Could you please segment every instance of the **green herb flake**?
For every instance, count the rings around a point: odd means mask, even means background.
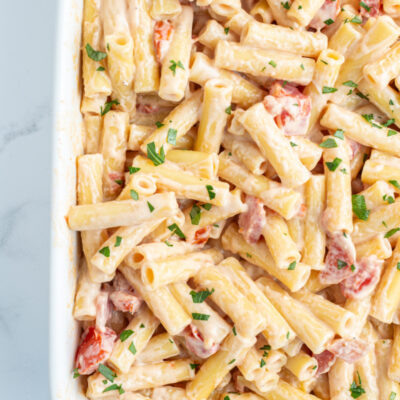
[[[362,387],[362,384],[360,376],[358,372],[357,370],[359,384],[357,386],[356,381],[353,381],[351,385],[349,390],[352,398],[356,399],[366,392],[365,391]]]
[[[134,355],[138,352],[137,351],[133,341],[132,341],[128,348],[130,352]]]
[[[192,225],[199,225],[199,224],[201,217],[201,210],[199,206],[195,204],[194,204],[190,212],[190,216]]]
[[[341,159],[336,157],[332,162],[327,162],[325,163],[328,169],[333,172],[335,171],[342,161]]]
[[[389,203],[387,204],[393,204],[395,201],[394,197],[386,194],[384,195],[383,195],[382,199],[387,202]]]
[[[336,142],[333,138],[329,138],[327,139],[319,145],[320,147],[325,148],[337,148],[338,146]]]
[[[151,213],[152,212],[153,212],[155,208],[154,207],[148,200],[147,202],[148,207]]]
[[[216,196],[215,191],[214,193],[214,189],[212,185],[206,185],[206,187],[210,200],[214,199]]]
[[[99,254],[100,253],[104,256],[108,258],[110,255],[110,248],[107,246],[99,250]]]
[[[289,339],[290,335],[290,331],[288,331],[286,335],[286,338]]]
[[[192,313],[192,317],[194,320],[207,321],[210,317],[211,316],[207,314],[197,313]]]
[[[290,140],[290,145],[293,147],[299,146],[297,144],[291,141]]]
[[[385,127],[387,127],[395,123],[395,119],[389,119],[389,120],[385,122],[387,123],[381,124]]]
[[[340,129],[337,129],[335,133],[334,132],[334,136],[340,139],[344,140],[344,130]]]
[[[261,358],[260,363],[260,368],[264,367],[266,364],[266,363],[263,358]]]
[[[303,64],[301,64],[300,67],[302,70],[305,70],[305,68]]]
[[[168,226],[168,229],[182,239],[183,239],[187,238],[185,236],[179,227],[176,223],[172,224],[173,225]]]
[[[396,397],[396,393],[395,392],[391,392],[389,398],[389,400],[395,400]]]
[[[116,236],[116,240],[114,246],[114,247],[118,247],[120,246],[122,241],[122,237],[120,236]]]
[[[237,359],[232,359],[228,364],[228,365],[233,364],[236,360]]]
[[[230,29],[231,28],[227,27],[225,29],[224,27],[224,32],[227,36],[228,34]]]
[[[212,289],[210,290],[209,291],[208,289],[197,292],[193,290],[189,292],[192,298],[193,303],[202,303],[216,290]]]
[[[173,245],[166,240],[163,242],[169,247],[173,247]]]
[[[389,183],[393,185],[395,188],[400,189],[400,185],[397,180],[389,180]]]
[[[322,94],[326,94],[333,93],[337,91],[337,89],[333,87],[323,86],[322,90]]]
[[[190,363],[190,368],[193,370],[200,366],[200,364],[192,363]]]
[[[362,99],[366,100],[370,101],[369,100],[368,96],[363,94],[363,93],[359,91],[358,90],[355,94]]]
[[[362,1],[360,1],[360,6],[363,7],[368,13],[371,9],[372,8],[367,5],[367,4]]]
[[[382,221],[382,224],[387,228],[388,227],[385,221]]]
[[[165,160],[165,155],[164,150],[162,145],[160,151],[158,155],[155,144],[156,143],[152,142],[147,144],[147,156],[153,163],[156,166],[163,164]]]
[[[333,21],[331,18],[328,19],[323,22],[327,25],[330,25],[334,23],[334,19]]]
[[[290,270],[295,270],[296,264],[298,262],[294,261],[290,263],[287,269]]]
[[[389,100],[389,105],[394,105],[394,103],[392,99]]]
[[[125,393],[124,388],[123,390],[122,385],[113,384],[103,390],[103,394],[104,393],[111,391],[116,390],[121,394]]]
[[[145,328],[145,325],[142,323],[141,322],[140,328]]]
[[[251,258],[252,258],[252,255],[250,253],[246,252],[246,257]]]
[[[350,268],[353,273],[356,269],[353,263],[350,267]]]
[[[357,16],[354,16],[350,21],[351,23],[360,24],[362,23],[362,21],[361,17]]]
[[[123,183],[123,181],[121,180],[114,180],[114,183],[115,181],[118,185],[122,185]]]
[[[131,175],[138,172],[138,170],[139,172],[141,168],[135,167],[130,166],[129,168],[129,172]]]
[[[398,262],[397,265],[397,270],[399,270],[400,272],[400,262]]]
[[[395,234],[399,231],[400,231],[400,228],[394,228],[390,230],[384,235],[384,238],[389,238]]]
[[[232,113],[232,108],[230,104],[225,110],[225,113],[229,115],[233,114]]]
[[[105,103],[104,108],[103,110],[103,107],[100,107],[100,112],[101,116],[103,116],[108,113],[111,109],[113,105],[118,105],[120,104],[118,100],[116,99]]]
[[[173,60],[170,60],[171,66],[170,64],[169,68],[172,72],[174,77],[176,74],[176,68],[178,67],[182,69],[183,70],[185,70],[184,66],[181,61],[178,60],[177,62]]]
[[[356,195],[352,195],[352,209],[355,215],[360,219],[365,221],[368,220],[369,215],[371,211],[367,209],[365,198],[363,195],[355,194]]]
[[[98,370],[108,381],[113,382],[117,375],[116,373],[105,365],[103,364],[99,364]]]
[[[101,66],[100,66],[95,70],[100,72],[105,71],[105,68]]]
[[[351,80],[349,80],[344,82],[341,84],[348,87],[352,87],[354,88],[358,87],[358,84]]]
[[[337,268],[340,270],[347,266],[348,264],[342,260],[338,259],[337,262]]]
[[[287,10],[291,9],[290,8],[290,5],[288,1],[284,2],[281,2],[282,7],[286,9]]]
[[[232,331],[235,337],[236,335],[237,337],[237,333],[236,328],[237,327],[233,326]],[[398,264],[400,264],[399,262]]]
[[[320,61],[325,64],[328,65],[328,61],[327,63],[326,61],[321,59]]]
[[[275,68],[276,68],[277,65],[275,61],[271,60],[271,62],[270,60],[268,64]]]
[[[176,141],[177,131],[178,130],[171,128],[168,129],[167,138],[167,142],[172,145],[176,145]]]
[[[89,58],[95,61],[100,61],[107,57],[107,54],[104,52],[94,50],[90,44],[88,42],[85,47],[86,51],[87,54]]]
[[[121,342],[123,342],[131,336],[134,332],[134,331],[129,329],[127,330],[123,330],[125,331],[121,332],[120,337]]]
[[[206,204],[201,205],[201,207],[208,211],[211,210],[212,206],[212,204],[208,203],[204,203]]]
[[[133,200],[137,200],[139,199],[139,195],[138,194],[135,190],[131,189],[130,191],[130,195]]]
[[[299,5],[298,8],[300,10],[303,8],[302,5]]]
[[[389,136],[393,136],[397,134],[398,134],[398,132],[393,130],[389,129],[387,134],[388,138]]]
[[[79,377],[80,375],[78,371],[78,368],[75,368],[73,371],[73,379],[75,379]]]

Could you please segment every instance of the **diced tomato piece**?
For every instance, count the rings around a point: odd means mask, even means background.
[[[142,302],[142,300],[136,296],[122,291],[115,291],[110,294],[110,298],[116,310],[126,312],[133,314],[139,309]]]
[[[172,23],[166,20],[164,20],[155,22],[154,33],[154,44],[157,61],[161,63],[168,50],[173,35],[174,29]]]
[[[379,281],[381,271],[383,263],[383,261],[374,256],[369,257],[364,257],[356,263],[356,270],[354,274],[340,283],[340,287],[344,296],[347,298],[356,299],[364,298],[371,294],[374,290]]]
[[[375,17],[379,15],[380,10],[381,6],[381,1],[379,0],[363,0],[363,4],[364,3],[366,7],[364,9],[364,7],[360,5],[360,13],[363,17],[367,17],[367,18],[371,17]]]
[[[313,29],[320,30],[328,25],[324,21],[334,20],[334,21],[339,13],[340,9],[340,0],[326,0],[322,6],[312,20],[309,25]]]
[[[208,240],[210,236],[212,228],[210,225],[204,227],[199,229],[195,232],[194,237],[192,241],[192,244],[196,244],[201,245],[205,244]]]
[[[318,276],[322,284],[337,284],[354,274],[355,270],[355,265],[356,252],[350,236],[341,232],[338,232],[331,235],[328,244],[328,252],[325,261],[325,267]]]
[[[338,339],[333,341],[329,346],[328,344],[328,350],[336,356],[342,359],[348,363],[353,363],[357,361],[367,354],[370,349],[369,343],[363,340],[357,339]]]
[[[185,342],[187,349],[197,356],[201,358],[207,358],[218,351],[219,347],[219,344],[213,344],[210,348],[206,349],[204,345],[204,341],[202,336],[196,327],[192,324],[188,325],[181,334],[185,337]]]
[[[334,354],[327,350],[326,350],[321,353],[317,354],[313,354],[312,356],[317,360],[318,364],[317,374],[319,375],[328,372],[334,363],[336,359],[336,357]]]
[[[273,116],[277,126],[283,130],[284,134],[292,136],[293,135],[305,135],[307,131],[309,121],[311,113],[311,98],[301,92],[294,86],[290,84],[283,84],[280,82],[275,82],[271,87],[269,94],[264,99],[263,104],[267,111]]]
[[[263,203],[259,198],[252,196],[247,195],[245,201],[248,208],[246,212],[240,214],[238,222],[239,224],[240,232],[244,237],[247,242],[252,243],[256,243],[259,239],[266,223],[266,214]]]
[[[106,328],[102,331],[92,325],[83,332],[81,339],[81,343],[77,350],[75,363],[80,375],[88,375],[96,371],[99,364],[105,362],[109,357],[112,351],[117,335],[112,329]]]

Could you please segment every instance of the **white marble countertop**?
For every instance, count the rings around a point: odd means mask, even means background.
[[[51,158],[51,114],[56,16],[57,1],[42,0],[30,1],[7,1],[0,14],[0,30],[2,41],[0,72],[1,103],[0,136],[0,176],[1,180],[0,201],[0,266],[2,279],[0,279],[0,372],[1,398],[20,400],[46,400],[50,398],[48,386],[48,319],[49,299],[48,292]]]

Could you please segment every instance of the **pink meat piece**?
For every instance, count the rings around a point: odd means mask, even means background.
[[[116,310],[126,312],[133,314],[139,309],[142,302],[142,300],[136,296],[122,291],[116,291],[110,294],[110,298]]]
[[[360,12],[361,16],[368,18],[371,17],[375,17],[379,15],[381,6],[381,1],[379,0],[363,0],[363,2],[366,6],[366,8],[365,8],[360,5]]]
[[[329,346],[328,344],[328,350],[332,353],[337,357],[340,358],[348,363],[354,363],[360,359],[370,351],[370,344],[364,340],[358,339],[338,339],[333,341]]]
[[[334,354],[327,350],[326,350],[321,353],[312,355],[317,361],[318,365],[317,374],[319,375],[328,372],[333,364],[335,363],[336,357]]]
[[[332,20],[334,21],[339,13],[340,9],[340,0],[326,0],[322,6],[312,20],[308,26],[317,30],[321,30],[328,25],[324,21]]]
[[[336,232],[330,236],[330,239],[328,243],[328,252],[325,261],[325,267],[319,275],[321,283],[330,285],[339,283],[354,274],[355,268],[354,264],[356,256],[356,252],[350,236],[341,232]]]
[[[185,339],[185,343],[188,350],[197,356],[204,359],[209,357],[213,354],[217,352],[219,348],[219,344],[213,344],[210,348],[206,349],[204,346],[204,341],[202,336],[196,327],[192,324],[188,325],[181,334]]]
[[[96,302],[96,328],[100,331],[104,331],[106,326],[107,320],[110,318],[112,310],[112,306],[109,301],[109,293],[103,290],[97,295]]]
[[[256,243],[259,239],[262,233],[264,227],[266,223],[266,215],[262,201],[260,199],[253,196],[246,196],[246,203],[249,209],[245,212],[240,214],[239,219],[239,225],[240,231],[244,237],[247,242],[252,243]]]

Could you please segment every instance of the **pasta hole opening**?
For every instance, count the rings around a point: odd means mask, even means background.
[[[374,84],[378,83],[376,81],[371,74],[368,73],[367,75],[367,79],[373,84]]]
[[[122,46],[126,46],[128,42],[126,38],[122,36],[118,38],[117,37],[116,43],[117,45]]]
[[[267,161],[263,161],[260,165],[259,168],[260,172],[265,173],[263,172],[267,171],[268,166],[268,162]]]
[[[143,254],[139,253],[134,253],[132,258],[135,263],[139,263],[143,261],[144,259],[144,258]]]
[[[146,280],[148,284],[153,284],[154,280],[154,274],[152,269],[150,268],[146,268],[145,270],[145,274]]]

